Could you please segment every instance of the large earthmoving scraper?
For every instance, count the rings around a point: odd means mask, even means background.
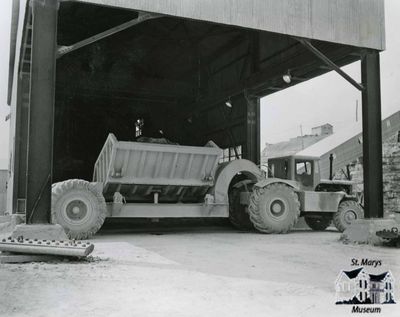
[[[287,164],[284,158],[281,165],[275,167],[275,176],[280,178],[266,178],[263,171],[251,161],[241,159],[219,164],[222,150],[210,141],[203,147],[198,147],[164,144],[118,141],[114,135],[110,133],[95,164],[92,182],[76,179],[68,180],[54,184],[52,188],[52,221],[61,224],[71,239],[79,239],[88,238],[99,230],[106,217],[123,218],[178,218],[229,217],[233,225],[241,229],[254,229],[266,233],[286,233],[295,225],[299,216],[304,215],[311,229],[322,230],[326,228],[334,216],[338,230],[344,230],[350,221],[362,215],[362,210],[351,193],[350,184],[321,183],[314,187],[316,169],[314,160],[300,160],[306,170],[303,178],[292,169],[299,163],[294,160]],[[283,168],[285,173],[278,177],[278,168]]]

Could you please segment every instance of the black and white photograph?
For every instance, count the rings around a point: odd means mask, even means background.
[[[400,0],[0,0],[0,317],[265,317],[329,317],[367,315],[400,317]]]

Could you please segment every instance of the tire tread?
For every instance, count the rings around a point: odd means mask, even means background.
[[[90,224],[89,228],[84,232],[77,232],[65,227],[63,228],[70,239],[76,239],[78,240],[91,238],[96,232],[100,229],[104,222],[106,217],[106,203],[102,193],[94,183],[90,183],[84,180],[76,179],[70,179],[65,181],[52,184],[51,219],[51,223],[57,223],[57,213],[56,204],[59,199],[67,192],[71,190],[76,190],[89,191],[95,196],[97,204],[95,210],[96,208],[97,214],[96,221]]]
[[[286,233],[290,231],[296,223],[300,214],[300,202],[296,193],[292,188],[287,185],[280,183],[274,183],[268,185],[263,188],[258,187],[254,187],[253,192],[250,198],[250,202],[249,209],[250,218],[255,228],[259,231],[265,233]],[[274,188],[283,191],[290,191],[290,195],[296,207],[296,210],[290,211],[295,213],[295,215],[290,223],[285,227],[279,230],[277,230],[268,224],[264,222],[261,216],[260,203],[261,198],[264,194],[268,193],[269,190]]]

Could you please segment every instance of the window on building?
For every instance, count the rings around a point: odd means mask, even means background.
[[[222,163],[232,161],[236,159],[237,159],[235,151],[235,147],[238,157],[238,158],[242,158],[242,147],[240,144],[239,146],[223,149],[223,152],[219,162]]]
[[[364,280],[364,288],[367,288],[367,282],[368,281]]]
[[[363,300],[363,296],[361,295],[363,295],[361,291],[360,293],[360,300],[362,301]]]
[[[141,136],[142,136],[143,132],[144,120],[143,118],[140,118],[135,121],[135,137],[137,138]]]
[[[362,288],[362,280],[360,280],[359,283],[360,288]]]

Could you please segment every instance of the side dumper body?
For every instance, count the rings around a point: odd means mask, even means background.
[[[107,202],[112,200],[115,193],[120,193],[127,202],[154,202],[154,194],[157,194],[159,203],[166,202],[170,203],[177,202],[198,202],[203,200],[208,190],[213,186],[219,158],[222,150],[211,141],[204,147],[197,147],[163,144],[118,141],[113,134],[109,134],[106,142],[95,164],[94,170],[93,181],[103,183],[103,194]]]

